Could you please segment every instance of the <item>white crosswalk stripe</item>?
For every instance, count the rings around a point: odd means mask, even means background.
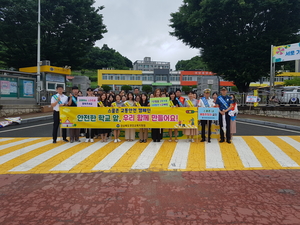
[[[76,142],[74,143],[67,143],[51,150],[43,153],[29,160],[14,168],[10,170],[11,172],[16,171],[27,171],[35,167],[49,159],[58,154],[62,152],[79,144],[80,144],[80,142]]]
[[[266,137],[262,137],[256,136],[258,137],[255,137],[266,149],[277,161],[282,167],[299,167],[299,165],[294,161],[279,148],[273,143],[268,139]]]
[[[213,139],[211,139],[211,143],[209,143],[205,142],[205,150],[206,164],[206,168],[224,168],[224,165],[220,148],[218,141],[219,140]]]
[[[188,157],[190,146],[190,142],[185,142],[182,140],[178,142],[175,149],[168,168],[171,169],[185,169],[187,164]]]
[[[108,144],[110,142],[97,142],[78,152],[62,162],[50,170],[53,171],[66,171],[70,170],[88,157],[92,154],[97,151],[101,148]]]
[[[0,145],[0,150],[1,150],[11,147],[21,144],[22,144],[32,141],[39,139],[41,138],[27,138],[29,139],[24,139],[19,141],[6,144],[2,145]]]
[[[0,156],[0,164],[2,164],[22,155],[29,152],[44,146],[49,144],[52,143],[52,140],[48,140],[46,141],[40,142],[20,149],[4,155],[2,156]]]
[[[121,157],[138,141],[133,141],[131,142],[125,142],[122,144],[109,154],[92,169],[93,170],[108,170],[117,162],[118,162]]]
[[[298,151],[300,152],[300,143],[293,139],[292,138],[283,136],[284,137],[278,137],[290,145]]]
[[[132,169],[147,169],[149,168],[151,164],[158,152],[161,146],[161,144],[157,142],[150,142],[148,146],[146,147],[137,160],[133,165],[131,168]]]
[[[0,139],[0,143],[1,142],[7,141],[12,139],[10,138],[2,138],[4,139]]]
[[[252,151],[248,145],[242,137],[234,137],[234,141],[232,141],[244,166],[247,168],[254,167],[262,167],[261,163],[258,160],[255,155]]]

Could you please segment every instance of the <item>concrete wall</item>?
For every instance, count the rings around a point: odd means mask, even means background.
[[[2,107],[0,111],[0,117],[18,116],[22,114],[33,113],[41,112],[41,107],[37,105],[13,105],[9,104],[11,105],[4,105],[0,106],[1,107]]]
[[[270,107],[264,106],[266,107],[261,106],[263,107],[238,107],[239,112],[243,114],[258,115],[272,117],[285,118],[298,119],[300,124],[300,107]]]

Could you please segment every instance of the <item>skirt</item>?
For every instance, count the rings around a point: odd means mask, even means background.
[[[230,133],[235,134],[236,132],[236,121],[232,121],[231,119],[230,124]]]

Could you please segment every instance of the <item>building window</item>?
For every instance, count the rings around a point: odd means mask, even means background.
[[[140,80],[140,76],[136,76],[136,80]]]
[[[153,77],[152,76],[148,76],[148,80],[151,81],[153,81]]]

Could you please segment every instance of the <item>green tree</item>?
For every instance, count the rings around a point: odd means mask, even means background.
[[[132,87],[128,85],[123,85],[122,87],[121,85],[121,90],[125,90],[123,91],[127,92],[129,91],[132,90]]]
[[[99,13],[104,7],[95,8],[93,5],[95,1],[91,0],[43,0],[41,3],[41,59],[45,59],[50,60],[52,65],[60,66],[69,65],[74,69],[79,68],[83,63],[86,55],[94,45],[96,41],[103,38],[103,34],[107,31],[103,21],[103,16]],[[5,47],[5,51],[0,53],[0,57],[6,63],[7,67],[14,67],[16,68],[36,65],[37,53],[37,0],[2,0],[0,8],[0,45]]]
[[[86,63],[82,66],[86,69],[99,69],[106,68],[123,69],[127,70],[131,68],[132,68],[132,62],[126,57],[121,55],[120,53],[104,44],[102,48],[97,47],[93,47],[88,54],[86,58]]]
[[[148,85],[143,85],[142,87],[142,91],[146,93],[148,93],[152,92],[152,86]]]
[[[284,80],[284,85],[289,86],[300,86],[300,77],[295,77],[295,78],[288,80]]]
[[[178,61],[175,67],[177,71],[180,70],[207,70],[207,65],[205,64],[200,56],[196,56],[188,60],[182,60]]]
[[[193,89],[192,88],[191,86],[182,86],[182,91],[186,93],[184,94],[186,94]]]
[[[105,92],[109,92],[112,88],[108,85],[103,85],[102,84],[101,89],[102,87]]]
[[[171,14],[171,26],[174,30],[170,34],[178,38],[191,47],[201,49],[201,57],[207,65],[209,69],[218,74],[222,75],[225,80],[233,80],[240,92],[248,92],[250,82],[256,81],[263,77],[268,76],[270,64],[270,46],[294,43],[299,41],[299,35],[297,35],[300,29],[300,1],[290,0],[202,0],[184,0],[183,4],[176,13]]]

